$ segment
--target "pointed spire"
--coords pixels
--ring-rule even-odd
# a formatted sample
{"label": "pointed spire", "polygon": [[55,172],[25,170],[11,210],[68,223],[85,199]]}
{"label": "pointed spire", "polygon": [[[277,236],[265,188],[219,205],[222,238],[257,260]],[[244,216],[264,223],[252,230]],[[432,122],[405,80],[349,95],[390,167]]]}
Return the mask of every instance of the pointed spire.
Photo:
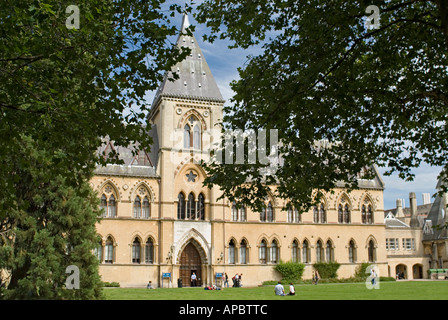
{"label": "pointed spire", "polygon": [[[205,59],[194,35],[187,35],[186,29],[190,26],[188,15],[184,12],[181,26],[182,28],[176,45],[180,48],[190,48],[190,55],[173,67],[172,71],[166,74],[163,82],[157,92],[153,102],[153,106],[157,104],[159,100],[162,96],[185,98],[189,98],[220,102],[224,102],[222,96],[209,67]],[[175,81],[168,81],[172,73],[176,73],[180,78]]]}
{"label": "pointed spire", "polygon": [[181,31],[182,33],[186,33],[186,29],[191,26],[190,25],[190,24],[188,16],[186,12],[183,15],[182,26]]}

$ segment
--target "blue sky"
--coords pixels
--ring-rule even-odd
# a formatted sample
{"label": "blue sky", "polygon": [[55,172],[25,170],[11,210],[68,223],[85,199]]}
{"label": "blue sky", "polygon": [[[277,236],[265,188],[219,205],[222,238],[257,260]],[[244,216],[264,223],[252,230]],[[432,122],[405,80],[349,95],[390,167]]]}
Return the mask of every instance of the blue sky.
{"label": "blue sky", "polygon": [[[238,78],[238,73],[237,68],[244,66],[248,55],[254,55],[260,52],[260,48],[253,48],[249,50],[235,49],[228,49],[230,42],[217,39],[213,44],[202,41],[202,35],[210,32],[204,25],[198,25],[190,14],[189,19],[191,24],[195,25],[195,36],[220,90],[228,105],[233,94],[233,92],[230,87],[230,82]],[[433,167],[425,164],[412,171],[415,175],[414,181],[407,182],[399,178],[396,174],[391,176],[386,176],[382,175],[386,188],[384,192],[384,209],[393,209],[396,205],[396,199],[405,199],[405,207],[409,206],[409,192],[415,192],[417,197],[417,204],[423,204],[422,197],[422,193],[430,193],[431,197],[436,191],[437,177],[441,170],[441,167]],[[152,103],[155,92],[151,92],[147,94],[148,103]],[[179,14],[173,22],[180,27],[182,18]],[[381,175],[385,172],[385,168],[379,168]],[[173,42],[177,41],[174,38]]]}

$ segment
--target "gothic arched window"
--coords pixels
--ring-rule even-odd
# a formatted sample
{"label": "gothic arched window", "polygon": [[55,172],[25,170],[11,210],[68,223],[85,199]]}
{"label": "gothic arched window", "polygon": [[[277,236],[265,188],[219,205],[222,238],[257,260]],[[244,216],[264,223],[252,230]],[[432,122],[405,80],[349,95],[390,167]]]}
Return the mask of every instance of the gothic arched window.
{"label": "gothic arched window", "polygon": [[200,220],[204,220],[205,218],[205,198],[203,194],[201,193],[198,198],[198,209],[197,211],[198,217]]}
{"label": "gothic arched window", "polygon": [[192,146],[191,141],[191,134],[190,130],[192,129],[190,127],[187,123],[184,127],[184,148],[190,148]]}
{"label": "gothic arched window", "polygon": [[140,263],[141,259],[141,247],[140,240],[136,237],[132,245],[132,263]]}
{"label": "gothic arched window", "polygon": [[185,219],[185,211],[186,207],[185,202],[185,197],[183,193],[181,191],[178,196],[177,218],[180,219]]}

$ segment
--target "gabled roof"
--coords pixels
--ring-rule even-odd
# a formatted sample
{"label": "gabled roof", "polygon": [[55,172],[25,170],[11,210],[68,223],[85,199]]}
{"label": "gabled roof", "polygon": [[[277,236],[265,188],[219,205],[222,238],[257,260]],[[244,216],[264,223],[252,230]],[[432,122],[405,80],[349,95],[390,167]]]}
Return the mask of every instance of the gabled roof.
{"label": "gabled roof", "polygon": [[[224,102],[223,98],[202,52],[194,35],[187,35],[187,30],[190,25],[187,14],[184,14],[182,24],[182,31],[177,41],[178,48],[190,48],[191,54],[185,59],[174,66],[171,71],[165,74],[164,80],[156,93],[152,106],[154,107],[163,96],[169,97],[188,98],[220,102]],[[173,77],[175,72],[180,78],[172,82],[168,79]]]}

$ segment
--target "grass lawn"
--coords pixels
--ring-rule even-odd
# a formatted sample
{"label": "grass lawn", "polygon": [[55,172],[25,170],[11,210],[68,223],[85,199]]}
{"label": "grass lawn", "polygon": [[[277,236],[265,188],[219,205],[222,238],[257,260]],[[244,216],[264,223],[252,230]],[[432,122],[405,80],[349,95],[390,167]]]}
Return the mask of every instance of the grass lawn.
{"label": "grass lawn", "polygon": [[[167,288],[150,290],[137,288],[105,288],[104,292],[106,299],[111,300],[448,300],[448,281],[398,281],[396,282],[380,282],[380,289],[367,289],[364,283],[339,283],[314,285],[308,284],[295,286],[296,290],[296,296],[276,296],[274,293],[274,286],[255,287],[245,288],[226,288],[222,290],[210,291],[203,288]],[[287,286],[285,286],[285,292],[289,291]]]}

